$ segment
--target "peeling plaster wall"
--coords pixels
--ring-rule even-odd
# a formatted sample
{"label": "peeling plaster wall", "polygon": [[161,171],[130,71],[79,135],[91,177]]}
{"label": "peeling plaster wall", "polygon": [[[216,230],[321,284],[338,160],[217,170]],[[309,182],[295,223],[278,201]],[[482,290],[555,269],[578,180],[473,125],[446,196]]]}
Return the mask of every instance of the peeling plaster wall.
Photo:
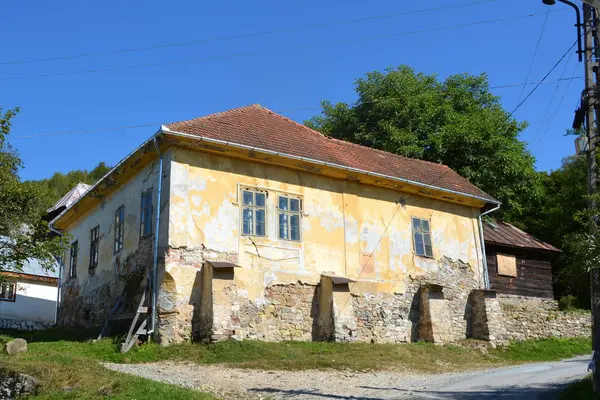
{"label": "peeling plaster wall", "polygon": [[[88,326],[102,324],[107,314],[124,288],[124,283],[119,277],[139,268],[150,269],[152,265],[152,252],[155,236],[140,238],[140,229],[141,195],[143,191],[153,189],[153,198],[152,231],[156,229],[156,216],[159,162],[156,160],[126,182],[122,183],[118,190],[103,200],[99,207],[90,210],[65,232],[78,241],[77,277],[69,280],[70,259],[69,250],[65,253],[63,266],[61,303],[59,311],[59,322],[63,324]],[[165,247],[168,233],[169,171],[171,151],[164,154],[163,191],[161,209],[161,232],[159,236],[162,241],[159,250]],[[115,230],[115,213],[120,206],[125,206],[124,245],[121,251],[115,254],[114,250]],[[99,262],[93,273],[89,273],[90,251],[90,230],[99,225],[100,229],[99,254]]]}
{"label": "peeling plaster wall", "polygon": [[[170,251],[165,264],[164,278],[175,283],[162,294],[172,302],[165,343],[190,338],[198,294],[202,285],[196,277],[205,260],[229,261],[242,266],[234,271],[239,307],[268,307],[273,305],[268,289],[276,285],[310,285],[309,293],[314,293],[323,273],[344,276],[361,281],[350,286],[353,296],[403,295],[407,290],[406,285],[422,276],[437,275],[442,258],[466,266],[462,273],[470,281],[469,288],[481,286],[481,256],[477,226],[478,209],[421,197],[406,195],[399,191],[316,175],[309,173],[207,153],[175,148],[172,152],[168,243]],[[267,237],[245,237],[240,234],[240,190],[242,186],[267,190]],[[302,238],[300,242],[281,240],[277,238],[277,195],[282,193],[301,197],[303,201]],[[431,220],[434,257],[430,259],[413,255],[411,216]],[[249,337],[258,336],[246,329]],[[404,205],[396,204],[399,199],[404,199]],[[304,315],[307,321],[314,316]]]}

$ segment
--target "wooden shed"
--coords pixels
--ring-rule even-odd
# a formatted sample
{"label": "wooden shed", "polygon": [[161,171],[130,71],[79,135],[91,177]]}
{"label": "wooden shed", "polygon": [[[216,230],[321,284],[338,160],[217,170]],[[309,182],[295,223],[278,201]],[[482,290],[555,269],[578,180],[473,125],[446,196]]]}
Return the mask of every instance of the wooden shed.
{"label": "wooden shed", "polygon": [[555,247],[538,239],[508,223],[500,221],[484,221],[484,237],[490,288],[500,293],[549,298],[553,298],[552,273],[552,260],[562,251]]}

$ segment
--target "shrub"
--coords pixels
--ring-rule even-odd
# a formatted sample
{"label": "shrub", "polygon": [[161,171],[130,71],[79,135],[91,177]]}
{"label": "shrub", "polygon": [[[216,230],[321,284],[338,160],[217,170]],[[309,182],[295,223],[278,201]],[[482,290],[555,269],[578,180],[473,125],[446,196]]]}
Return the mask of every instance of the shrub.
{"label": "shrub", "polygon": [[566,311],[571,311],[577,308],[576,306],[577,302],[577,297],[573,295],[567,295],[561,297],[558,302],[559,310]]}

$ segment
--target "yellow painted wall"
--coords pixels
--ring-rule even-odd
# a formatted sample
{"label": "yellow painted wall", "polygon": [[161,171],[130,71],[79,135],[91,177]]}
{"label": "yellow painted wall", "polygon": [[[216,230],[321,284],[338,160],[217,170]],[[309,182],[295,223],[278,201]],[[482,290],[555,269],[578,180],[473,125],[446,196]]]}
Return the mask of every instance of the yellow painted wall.
{"label": "yellow painted wall", "polygon": [[[181,148],[173,148],[170,168],[169,247],[191,249],[205,247],[218,253],[237,253],[240,269],[235,271],[238,286],[252,300],[260,299],[269,284],[297,282],[317,283],[321,273],[340,275],[366,282],[353,285],[353,290],[375,290],[385,292],[404,292],[405,277],[435,272],[440,258],[447,257],[455,261],[460,260],[470,265],[476,278],[480,280],[481,260],[477,229],[478,209],[428,198],[407,195],[394,190],[326,177],[276,166]],[[267,238],[241,236],[241,187],[245,186],[265,190],[269,193],[267,201]],[[302,240],[298,242],[277,239],[277,197],[279,193],[299,196],[303,199]],[[411,215],[431,220],[434,259],[416,256],[413,252],[411,228]],[[167,272],[178,270],[176,265],[167,265]],[[405,205],[396,204],[401,197],[406,199]]]}

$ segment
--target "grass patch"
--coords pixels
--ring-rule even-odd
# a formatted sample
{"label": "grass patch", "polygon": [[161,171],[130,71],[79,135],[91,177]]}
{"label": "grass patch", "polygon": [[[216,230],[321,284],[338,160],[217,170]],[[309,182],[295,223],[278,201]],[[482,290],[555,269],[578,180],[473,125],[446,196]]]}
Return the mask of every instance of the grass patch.
{"label": "grass patch", "polygon": [[[9,332],[3,331],[0,335],[0,341],[5,342],[15,337],[21,337],[28,340],[28,352],[12,357],[0,353],[0,366],[28,374],[40,380],[42,384],[41,391],[37,396],[27,397],[33,399],[135,399],[158,398],[181,400],[209,400],[215,398],[207,394],[112,371],[105,369],[98,361],[118,353],[116,341],[108,340],[93,343],[85,340],[97,334],[97,330],[88,332],[84,331],[69,331],[53,329],[47,331],[27,332]],[[71,340],[59,340],[64,336]]]}
{"label": "grass patch", "polygon": [[600,395],[594,392],[592,382],[591,375],[582,380],[574,383],[570,385],[564,390],[560,393],[559,400],[570,400],[574,399],[581,400],[600,400]]}
{"label": "grass patch", "polygon": [[533,341],[513,342],[509,347],[496,349],[491,353],[498,357],[507,361],[524,362],[535,362],[559,360],[577,355],[591,353],[591,338],[551,338]]}
{"label": "grass patch", "polygon": [[272,343],[253,341],[226,341],[208,345],[184,344],[162,347],[151,343],[134,349],[125,355],[118,352],[118,340],[91,341],[98,331],[53,329],[46,331],[28,332],[0,331],[0,342],[16,337],[22,337],[29,341],[29,351],[14,357],[0,355],[0,365],[30,374],[43,382],[43,393],[35,398],[46,399],[130,399],[153,398],[186,399],[211,399],[209,395],[108,370],[102,367],[99,362],[134,363],[154,362],[163,360],[192,362],[200,364],[223,364],[234,367],[279,370],[330,369],[363,371],[392,370],[432,373],[491,367],[527,362],[556,360],[591,352],[591,340],[586,338],[564,339],[550,339],[513,343],[508,348],[491,350],[487,352],[480,352],[481,342],[465,341],[459,345],[438,346],[428,343],[414,343],[398,345],[387,344],[312,342],[294,342]]}

